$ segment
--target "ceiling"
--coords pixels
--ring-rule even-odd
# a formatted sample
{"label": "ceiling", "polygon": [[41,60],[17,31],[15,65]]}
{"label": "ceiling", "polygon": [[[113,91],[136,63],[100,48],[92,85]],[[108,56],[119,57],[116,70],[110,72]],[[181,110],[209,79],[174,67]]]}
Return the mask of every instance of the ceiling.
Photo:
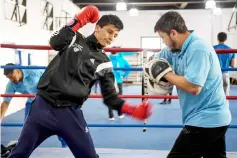
{"label": "ceiling", "polygon": [[[123,1],[127,3],[127,8],[130,9],[131,7],[135,7],[139,10],[160,10],[179,9],[205,9],[205,4],[206,0],[123,0]],[[116,9],[116,3],[122,0],[71,0],[74,3],[81,8],[87,5],[91,4],[96,5],[99,9],[101,11],[115,11]],[[233,8],[237,0],[215,0],[216,4],[217,7],[224,8]]]}

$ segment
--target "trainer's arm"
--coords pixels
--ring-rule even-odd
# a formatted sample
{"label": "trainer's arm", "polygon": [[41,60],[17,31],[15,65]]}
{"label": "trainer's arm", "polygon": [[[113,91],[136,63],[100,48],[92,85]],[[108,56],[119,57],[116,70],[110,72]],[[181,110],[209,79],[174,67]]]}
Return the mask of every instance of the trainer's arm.
{"label": "trainer's arm", "polygon": [[164,77],[165,78],[171,83],[175,85],[176,85],[176,87],[194,95],[198,95],[201,91],[205,83],[209,73],[211,65],[213,62],[213,58],[211,54],[206,50],[201,48],[195,47],[194,48],[190,50],[189,55],[185,61],[186,71],[185,69],[184,75],[178,75],[171,72],[167,73]]}
{"label": "trainer's arm", "polygon": [[172,59],[172,52],[168,49],[170,48],[166,47],[159,52],[155,54],[153,58],[165,58],[169,63],[171,66],[173,64]]}
{"label": "trainer's arm", "polygon": [[187,80],[184,76],[180,76],[173,73],[173,72],[169,72],[163,77],[166,79],[172,84],[176,86],[176,87],[185,91],[194,95],[198,95],[201,92],[202,88],[201,86],[193,84],[188,81]]}

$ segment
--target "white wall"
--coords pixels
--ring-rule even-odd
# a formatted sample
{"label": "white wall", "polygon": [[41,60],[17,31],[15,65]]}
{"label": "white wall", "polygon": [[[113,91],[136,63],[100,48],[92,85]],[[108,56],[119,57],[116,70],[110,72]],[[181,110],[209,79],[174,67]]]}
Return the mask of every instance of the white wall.
{"label": "white wall", "polygon": [[[187,26],[189,30],[194,30],[202,38],[213,45],[217,44],[217,34],[221,31],[227,32],[228,38],[226,44],[236,49],[237,47],[237,30],[233,29],[228,33],[227,29],[232,12],[232,8],[229,9],[222,9],[223,13],[221,16],[217,15],[212,15],[210,11],[205,9],[199,10],[178,10],[181,14],[186,22]],[[130,17],[128,11],[117,12],[119,11],[107,12],[101,12],[101,15],[108,14],[115,14],[120,17],[124,24],[124,29],[119,35],[116,40],[112,45],[120,46],[125,47],[130,47],[134,48],[141,47],[141,36],[158,36],[154,32],[154,27],[157,21],[161,16],[163,14],[168,11],[162,10],[163,11],[156,10],[158,11],[139,11],[139,17]],[[95,26],[90,24],[91,25],[86,26],[82,29],[85,36],[86,35],[90,35],[93,31]],[[230,72],[231,76],[237,78],[237,72]]]}
{"label": "white wall", "polygon": [[[0,19],[1,23],[0,28],[0,43],[7,42],[19,44],[27,44],[48,45],[49,36],[53,33],[42,29],[42,22],[41,7],[42,3],[41,0],[27,0],[27,24],[19,27],[19,24],[5,19],[4,12],[6,8],[4,6],[4,0],[0,0]],[[230,33],[226,30],[232,12],[232,8],[228,9],[223,9],[223,15],[210,17],[210,12],[207,10],[179,10],[187,23],[188,29],[196,31],[198,35],[212,44],[216,44],[216,36],[218,32],[223,31],[227,32],[228,36],[227,44],[228,44],[233,48],[237,48],[237,43],[235,42],[237,38],[237,31],[232,29]],[[141,36],[158,36],[154,33],[153,29],[156,22],[161,15],[167,11],[140,11],[140,15],[137,17],[130,17],[128,12],[118,12],[114,11],[110,12],[101,12],[101,15],[106,14],[116,14],[124,21],[124,30],[120,34],[120,35],[112,45],[119,45],[123,47],[141,47]],[[68,0],[48,0],[54,5],[54,16],[56,17],[61,16],[61,10],[67,11],[72,16],[80,9]],[[38,52],[33,54],[32,64],[39,65],[48,65],[48,51],[43,51],[23,50],[27,52]],[[0,51],[0,66],[9,62],[15,62],[15,58],[14,51],[1,48]],[[89,35],[93,33],[95,25],[93,24],[89,24],[80,30],[85,35]],[[4,93],[7,80],[5,76],[0,75],[0,94]],[[14,109],[14,106],[24,106],[24,99],[16,98],[18,99],[13,99],[13,103],[9,106]],[[0,69],[0,74],[2,74],[2,69]],[[1,97],[0,101],[2,101]]]}
{"label": "white wall", "polygon": [[[0,29],[0,43],[9,43],[33,45],[48,45],[49,38],[53,32],[42,29],[42,22],[44,18],[41,14],[42,4],[43,4],[41,0],[27,0],[27,24],[19,27],[19,23],[8,20],[5,19],[5,10],[7,10],[10,8],[5,8],[4,1],[6,0],[0,0],[0,22],[1,20]],[[54,10],[54,16],[56,17],[60,16],[61,10],[66,11],[72,16],[81,9],[74,5],[71,1],[67,0],[47,0],[53,4]],[[26,53],[32,53],[32,59],[31,61],[33,65],[39,65],[43,66],[48,64],[48,51],[30,50],[22,50]],[[15,54],[13,49],[9,49],[1,48],[0,51],[0,65],[3,65],[9,62],[16,62],[15,58]],[[18,98],[14,98],[10,105],[10,109],[8,110],[8,114],[17,110],[16,106],[21,108],[24,107],[25,101],[27,99]],[[2,95],[5,91],[5,89],[8,79],[3,75],[3,71],[4,70],[0,69],[0,92]],[[4,99],[0,98],[0,102]],[[26,57],[28,55],[22,55]]]}
{"label": "white wall", "polygon": [[[237,48],[237,43],[233,41],[237,39],[237,31],[233,29],[230,33],[227,30],[228,23],[232,12],[232,8],[228,9],[223,9],[223,15],[219,16],[213,16],[213,22],[210,16],[210,10],[178,10],[181,14],[185,20],[189,30],[195,30],[197,34],[207,41],[213,44],[217,44],[216,37],[217,33],[221,31],[225,31],[228,35],[230,39],[226,42],[233,48]],[[113,44],[114,45],[121,45],[124,47],[141,47],[140,41],[142,36],[158,36],[154,32],[154,28],[155,24],[162,14],[167,12],[163,10],[161,11],[139,11],[139,17],[131,17],[127,11],[118,12],[118,11],[105,12],[101,12],[101,15],[108,14],[115,14],[119,16],[122,20],[124,24],[124,29]],[[94,25],[89,25],[82,29],[85,35],[88,35],[92,33],[94,29]]]}

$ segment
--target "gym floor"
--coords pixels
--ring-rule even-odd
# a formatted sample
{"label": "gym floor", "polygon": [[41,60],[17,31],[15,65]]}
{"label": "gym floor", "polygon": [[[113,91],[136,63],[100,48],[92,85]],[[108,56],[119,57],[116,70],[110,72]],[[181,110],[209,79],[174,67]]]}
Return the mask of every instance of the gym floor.
{"label": "gym floor", "polygon": [[[150,158],[157,157],[161,158],[166,156],[168,152],[171,148],[181,129],[182,128],[148,128],[146,132],[142,132],[142,128],[119,128],[91,127],[90,130],[96,148],[100,157],[105,158],[111,157],[115,158],[134,157],[138,158],[143,157]],[[143,123],[132,119],[127,116],[123,119],[119,119],[116,112],[114,110],[115,117],[115,121],[108,121],[108,109],[104,105],[101,99],[88,99],[83,106],[84,115],[88,124],[139,124]],[[175,125],[177,124],[182,125],[181,116],[181,112],[178,100],[172,100],[172,104],[159,104],[163,99],[152,99],[151,101],[154,105],[154,112],[151,118],[149,119],[148,124],[169,124]],[[61,148],[61,145],[56,136],[52,136],[40,145],[38,149],[35,150],[31,157],[48,157],[52,158],[57,157],[73,157],[69,149],[67,148]],[[237,129],[229,129],[226,138],[226,144],[229,157],[237,158]],[[1,127],[2,133],[1,131],[2,144],[6,145],[11,141],[16,141],[20,134],[22,127]],[[4,118],[3,123],[23,123],[24,109],[23,109]],[[237,100],[229,100],[232,117],[232,125],[237,125]],[[141,86],[123,86],[123,94],[141,94]],[[237,86],[232,85],[230,95],[237,95]],[[125,99],[132,103],[139,103],[142,99]],[[174,95],[176,95],[176,90],[174,90]]]}

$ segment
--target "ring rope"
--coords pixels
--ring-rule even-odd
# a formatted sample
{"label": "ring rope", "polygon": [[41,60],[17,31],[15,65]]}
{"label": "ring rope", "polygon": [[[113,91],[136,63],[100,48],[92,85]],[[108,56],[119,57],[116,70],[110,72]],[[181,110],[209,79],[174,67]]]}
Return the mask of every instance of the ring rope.
{"label": "ring rope", "polygon": [[[0,44],[0,48],[5,48],[22,49],[27,49],[44,50],[52,50],[51,46],[47,45],[24,45],[8,44]],[[138,52],[145,51],[158,52],[162,49],[151,49],[135,48],[104,48],[104,51],[107,52]],[[226,53],[237,53],[237,49],[216,49],[216,52],[219,53],[223,54]]]}
{"label": "ring rope", "polygon": [[[185,125],[180,125],[176,124],[172,125],[166,124],[88,124],[88,127],[111,127],[115,128],[113,127],[123,128],[121,127],[128,128],[140,128],[144,127],[151,128],[183,128],[184,126]],[[2,123],[1,126],[4,127],[21,127],[25,124],[21,123]],[[230,125],[229,128],[237,128],[237,125]]]}
{"label": "ring rope", "polygon": [[[122,98],[139,99],[178,99],[178,96],[172,96],[168,95],[170,96],[164,95],[118,95],[118,97]],[[0,94],[0,97],[25,97],[32,98],[36,96],[35,94]],[[90,95],[87,97],[92,98],[103,98],[103,96],[101,95]],[[236,100],[237,98],[237,96],[226,96],[226,99],[229,100]]]}
{"label": "ring rope", "polygon": [[[17,65],[11,66],[3,66],[5,65],[1,66],[0,68],[9,69],[45,69],[48,67],[46,66],[15,66]],[[112,68],[115,70],[120,70],[127,71],[125,70],[132,71],[143,71],[143,68],[139,67],[134,67],[130,68]],[[224,69],[220,69],[223,71],[237,71],[237,68],[222,68]]]}

